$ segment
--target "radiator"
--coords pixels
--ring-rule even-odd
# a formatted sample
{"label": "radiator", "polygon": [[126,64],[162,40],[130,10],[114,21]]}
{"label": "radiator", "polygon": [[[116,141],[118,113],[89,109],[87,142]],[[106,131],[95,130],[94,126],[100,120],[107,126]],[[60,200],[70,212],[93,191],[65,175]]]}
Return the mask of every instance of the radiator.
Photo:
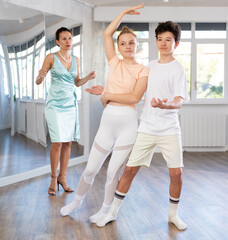
{"label": "radiator", "polygon": [[182,133],[182,143],[183,147],[222,147],[226,146],[226,134],[227,130],[226,121],[226,114],[210,113],[182,113],[180,117],[180,121]]}

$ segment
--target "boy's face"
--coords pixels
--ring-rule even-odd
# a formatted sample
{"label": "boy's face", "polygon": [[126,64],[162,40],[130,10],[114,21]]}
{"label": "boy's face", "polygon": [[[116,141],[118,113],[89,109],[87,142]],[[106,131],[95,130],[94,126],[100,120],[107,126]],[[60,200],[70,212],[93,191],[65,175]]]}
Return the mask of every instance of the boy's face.
{"label": "boy's face", "polygon": [[156,41],[158,49],[161,55],[168,55],[173,54],[173,53],[175,49],[179,44],[179,40],[176,44],[175,39],[173,33],[169,32],[164,32],[162,33],[157,35],[157,39]]}

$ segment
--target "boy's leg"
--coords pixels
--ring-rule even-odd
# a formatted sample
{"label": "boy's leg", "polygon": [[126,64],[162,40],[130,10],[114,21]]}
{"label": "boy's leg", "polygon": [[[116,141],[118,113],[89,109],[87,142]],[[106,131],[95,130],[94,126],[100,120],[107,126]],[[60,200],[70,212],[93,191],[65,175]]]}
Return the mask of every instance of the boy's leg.
{"label": "boy's leg", "polygon": [[119,209],[124,198],[130,187],[132,182],[138,171],[141,165],[148,166],[149,166],[152,158],[153,153],[155,149],[155,142],[153,136],[146,134],[142,133],[138,133],[138,135],[134,146],[132,150],[131,155],[124,172],[121,178],[116,191],[112,205],[111,204],[111,209],[105,217],[97,222],[97,227],[102,227],[106,225],[107,223],[116,219],[118,214]]}
{"label": "boy's leg", "polygon": [[170,195],[169,212],[169,222],[173,223],[179,230],[183,230],[187,228],[187,224],[186,224],[179,218],[178,213],[178,209],[177,211],[179,201],[180,199],[182,184],[182,169],[180,168],[171,168],[169,169],[170,179],[170,187],[169,191]]}
{"label": "boy's leg", "polygon": [[105,185],[105,192],[104,201],[102,206],[100,210],[89,218],[92,223],[96,223],[107,214],[110,209],[111,205],[113,201],[114,195],[119,179],[120,172],[126,162],[127,158],[128,158],[133,145],[129,145],[128,147],[127,145],[125,150],[119,150],[115,146],[110,159],[107,171],[107,177]]}
{"label": "boy's leg", "polygon": [[187,228],[187,224],[186,224],[179,218],[177,208],[178,210],[178,204],[180,199],[182,184],[182,175],[183,159],[182,146],[181,139],[181,135],[171,135],[169,136],[160,136],[159,138],[158,145],[167,163],[168,169],[169,167],[170,183],[169,193],[170,195],[169,212],[168,217],[169,215],[169,222],[173,223],[179,230],[183,230]]}
{"label": "boy's leg", "polygon": [[107,215],[102,218],[97,222],[97,226],[99,227],[103,227],[104,226],[108,223],[112,221],[116,220],[122,201],[130,188],[132,182],[138,171],[140,167],[141,166],[135,167],[129,167],[127,166],[121,178],[114,196],[114,199],[112,203],[110,211],[107,214]]}

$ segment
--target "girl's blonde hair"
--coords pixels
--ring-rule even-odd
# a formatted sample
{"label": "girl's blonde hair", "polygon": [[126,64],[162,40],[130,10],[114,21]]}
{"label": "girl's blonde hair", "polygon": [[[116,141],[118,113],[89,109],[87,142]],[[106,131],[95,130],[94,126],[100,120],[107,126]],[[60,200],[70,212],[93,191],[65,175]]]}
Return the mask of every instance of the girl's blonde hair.
{"label": "girl's blonde hair", "polygon": [[136,38],[138,37],[136,35],[133,31],[133,29],[126,27],[128,26],[123,26],[120,33],[117,38],[117,44],[119,41],[120,36],[126,33],[130,33],[131,34]]}

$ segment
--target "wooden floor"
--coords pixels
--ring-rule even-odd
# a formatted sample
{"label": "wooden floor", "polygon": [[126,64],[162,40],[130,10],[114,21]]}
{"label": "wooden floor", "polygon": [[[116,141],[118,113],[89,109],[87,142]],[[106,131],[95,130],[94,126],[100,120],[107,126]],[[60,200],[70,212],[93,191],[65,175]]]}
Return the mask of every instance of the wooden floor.
{"label": "wooden floor", "polygon": [[[182,197],[179,206],[179,214],[188,225],[188,229],[182,232],[177,230],[173,225],[167,223],[168,199],[168,188],[169,178],[166,166],[161,156],[158,152],[154,157],[151,168],[142,168],[137,175],[129,192],[122,205],[117,221],[109,224],[103,228],[97,228],[95,224],[90,224],[88,217],[95,213],[100,208],[103,198],[105,177],[108,161],[104,165],[95,180],[93,185],[79,210],[67,217],[61,217],[59,213],[60,208],[73,199],[74,194],[67,194],[60,190],[55,197],[48,196],[47,191],[50,179],[50,176],[44,176],[5,187],[0,188],[0,239],[3,240],[69,240],[73,239],[84,240],[161,240],[228,240],[228,153],[184,153],[185,168],[184,169]],[[81,174],[85,167],[85,163],[68,169],[68,182],[71,187],[75,188],[79,180]]]}
{"label": "wooden floor", "polygon": [[[10,134],[10,129],[0,130],[0,177],[4,177],[16,174],[21,173],[50,164],[50,159],[49,155],[50,151],[50,142],[49,140],[47,149],[40,144],[28,138],[21,134],[16,134],[12,137]],[[75,141],[72,145],[71,158],[83,155],[83,147],[77,143]]]}

